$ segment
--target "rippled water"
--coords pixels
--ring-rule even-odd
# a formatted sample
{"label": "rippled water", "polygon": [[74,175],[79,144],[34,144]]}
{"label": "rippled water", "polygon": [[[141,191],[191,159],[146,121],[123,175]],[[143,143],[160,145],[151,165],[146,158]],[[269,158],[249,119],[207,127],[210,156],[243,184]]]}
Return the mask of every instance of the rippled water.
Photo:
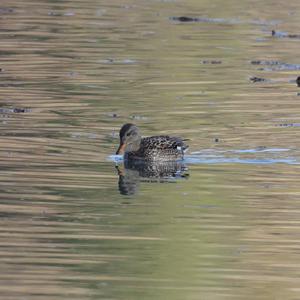
{"label": "rippled water", "polygon": [[[0,115],[1,133],[0,264],[0,299],[240,299],[299,299],[300,285],[300,243],[299,132],[300,116],[299,111],[300,91],[295,82],[299,74],[300,24],[300,1],[234,1],[159,0],[99,1],[3,0],[0,7],[0,59],[1,93]],[[117,147],[119,127],[126,122],[135,122],[145,135],[166,134],[182,136],[189,139],[190,150],[182,165],[149,167],[146,171],[136,168],[124,168],[122,160],[113,155]],[[158,171],[165,176],[154,176]]]}

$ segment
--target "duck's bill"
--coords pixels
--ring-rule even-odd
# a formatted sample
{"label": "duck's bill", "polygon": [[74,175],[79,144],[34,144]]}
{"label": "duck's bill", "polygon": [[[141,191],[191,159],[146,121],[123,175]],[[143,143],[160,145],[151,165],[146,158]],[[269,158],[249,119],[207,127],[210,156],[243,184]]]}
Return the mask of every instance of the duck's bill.
{"label": "duck's bill", "polygon": [[123,154],[125,150],[125,144],[123,143],[124,144],[120,144],[120,145],[116,152],[116,155]]}

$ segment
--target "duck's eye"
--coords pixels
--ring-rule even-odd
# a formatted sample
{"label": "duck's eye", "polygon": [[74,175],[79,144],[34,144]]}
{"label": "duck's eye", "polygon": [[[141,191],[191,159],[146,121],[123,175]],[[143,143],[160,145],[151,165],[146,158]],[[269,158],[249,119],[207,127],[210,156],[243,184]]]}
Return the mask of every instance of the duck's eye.
{"label": "duck's eye", "polygon": [[127,133],[126,136],[130,136],[130,133]]}

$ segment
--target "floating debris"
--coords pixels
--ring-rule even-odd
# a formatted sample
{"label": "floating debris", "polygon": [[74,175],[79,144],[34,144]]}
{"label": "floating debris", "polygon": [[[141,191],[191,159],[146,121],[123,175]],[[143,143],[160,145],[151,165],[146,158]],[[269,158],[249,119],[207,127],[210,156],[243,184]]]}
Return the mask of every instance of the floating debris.
{"label": "floating debris", "polygon": [[108,58],[106,59],[97,61],[100,63],[113,64],[134,64],[138,61],[132,59],[128,59],[118,60],[112,58]]}
{"label": "floating debris", "polygon": [[267,71],[274,71],[289,70],[291,71],[300,70],[300,64],[294,64],[284,63],[277,61],[256,60],[255,60],[250,62],[252,65],[269,66],[265,68],[261,68],[258,70]]}
{"label": "floating debris", "polygon": [[117,118],[121,116],[116,113],[109,113],[106,115],[113,118]]}
{"label": "floating debris", "polygon": [[300,76],[298,76],[296,80],[297,86],[300,87]]}
{"label": "floating debris", "polygon": [[222,64],[222,61],[220,60],[202,60],[201,63],[204,64]]}
{"label": "floating debris", "polygon": [[242,24],[263,25],[276,25],[280,22],[278,21],[273,21],[253,20],[249,20],[231,19],[218,18],[198,17],[194,17],[182,16],[176,17],[178,16],[174,16],[169,18],[171,19],[169,20],[185,23],[190,23],[195,22],[202,23],[206,23],[227,24]]}
{"label": "floating debris", "polygon": [[260,82],[264,82],[268,81],[264,78],[262,78],[254,76],[252,77],[250,77],[250,81],[254,82],[252,83]]}
{"label": "floating debris", "polygon": [[182,22],[197,22],[198,20],[198,18],[186,17],[187,16],[182,16],[180,17],[171,17],[172,20]]}
{"label": "floating debris", "polygon": [[103,62],[108,63],[114,63],[114,59],[110,58],[105,59]]}
{"label": "floating debris", "polygon": [[13,113],[24,113],[31,112],[31,109],[29,108],[0,108],[0,113],[4,114]]}
{"label": "floating debris", "polygon": [[14,11],[14,9],[12,8],[0,8],[0,14],[4,14],[13,13]]}
{"label": "floating debris", "polygon": [[134,120],[144,120],[149,119],[147,117],[138,115],[131,115],[130,118]]}
{"label": "floating debris", "polygon": [[272,61],[258,60],[254,60],[250,62],[252,63],[250,64],[255,65],[280,65],[281,63],[277,61]]}
{"label": "floating debris", "polygon": [[283,127],[300,127],[300,123],[283,123],[276,126]]}
{"label": "floating debris", "polygon": [[171,17],[170,19],[174,21],[185,22],[190,22],[215,23],[222,23],[231,24],[235,24],[239,23],[239,21],[234,19],[213,18],[201,17],[193,17],[182,16],[178,17]]}
{"label": "floating debris", "polygon": [[284,38],[299,39],[300,39],[300,34],[289,34],[285,32],[283,32],[272,30],[271,33],[273,37]]}

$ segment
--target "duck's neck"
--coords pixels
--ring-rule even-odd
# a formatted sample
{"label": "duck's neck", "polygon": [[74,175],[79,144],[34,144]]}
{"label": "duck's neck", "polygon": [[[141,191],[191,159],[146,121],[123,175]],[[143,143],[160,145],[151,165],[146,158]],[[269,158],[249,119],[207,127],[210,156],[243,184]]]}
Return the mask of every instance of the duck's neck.
{"label": "duck's neck", "polygon": [[141,141],[141,137],[139,137],[139,138],[131,143],[126,145],[126,148],[125,152],[134,152],[139,150],[140,149]]}

